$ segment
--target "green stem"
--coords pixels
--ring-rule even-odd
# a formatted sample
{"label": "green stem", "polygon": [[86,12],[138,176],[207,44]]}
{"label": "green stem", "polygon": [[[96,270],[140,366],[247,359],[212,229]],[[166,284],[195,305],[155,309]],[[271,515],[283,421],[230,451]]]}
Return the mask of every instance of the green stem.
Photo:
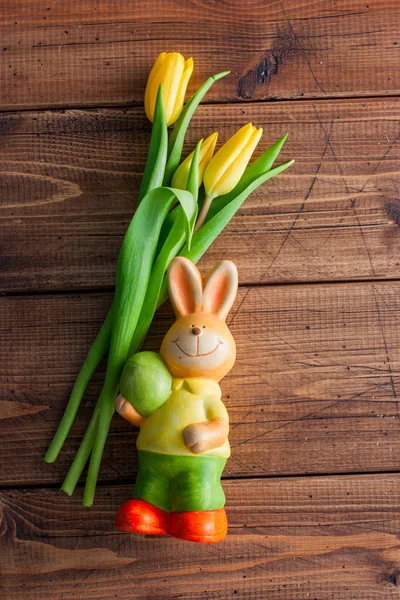
{"label": "green stem", "polygon": [[114,404],[118,391],[118,385],[114,386],[109,386],[105,385],[98,401],[99,409],[99,420],[92,451],[83,497],[83,505],[89,507],[93,504],[100,465],[112,418],[115,411]]}
{"label": "green stem", "polygon": [[67,495],[72,495],[84,469],[93,447],[95,440],[100,411],[99,402],[97,404],[84,437],[74,459],[61,488]]}
{"label": "green stem", "polygon": [[160,84],[157,95],[154,118],[148,156],[138,198],[139,203],[149,191],[161,186],[163,181],[167,157],[168,143],[168,130],[165,121],[164,114],[162,90],[162,85]]}
{"label": "green stem", "polygon": [[202,226],[206,218],[212,202],[213,198],[214,197],[208,196],[207,196],[204,201],[203,205],[200,212],[195,225],[194,232],[195,234]]}
{"label": "green stem", "polygon": [[103,324],[93,344],[90,349],[80,370],[63,416],[52,442],[45,455],[44,460],[48,463],[53,463],[57,458],[65,442],[74,421],[83,396],[87,386],[92,376],[109,347],[110,343],[113,317],[111,307]]}
{"label": "green stem", "polygon": [[229,70],[209,77],[203,84],[186,103],[170,137],[168,145],[168,160],[165,170],[164,181],[164,185],[170,185],[173,175],[179,164],[182,152],[185,135],[191,119],[197,107],[209,89],[216,81],[229,74]]}

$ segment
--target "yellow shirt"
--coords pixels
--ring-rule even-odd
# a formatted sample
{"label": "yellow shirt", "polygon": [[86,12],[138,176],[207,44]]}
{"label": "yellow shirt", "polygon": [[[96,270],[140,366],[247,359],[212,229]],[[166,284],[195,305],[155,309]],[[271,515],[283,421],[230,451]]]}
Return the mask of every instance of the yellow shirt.
{"label": "yellow shirt", "polygon": [[[229,423],[228,413],[221,399],[221,391],[219,385],[215,381],[204,379],[174,379],[172,389],[168,398],[162,406],[145,419],[141,426],[137,442],[137,449],[151,451],[166,454],[196,456],[186,448],[183,438],[183,430],[190,424],[223,417]],[[227,439],[223,445],[200,454],[199,456],[217,456],[229,458],[231,449]]]}

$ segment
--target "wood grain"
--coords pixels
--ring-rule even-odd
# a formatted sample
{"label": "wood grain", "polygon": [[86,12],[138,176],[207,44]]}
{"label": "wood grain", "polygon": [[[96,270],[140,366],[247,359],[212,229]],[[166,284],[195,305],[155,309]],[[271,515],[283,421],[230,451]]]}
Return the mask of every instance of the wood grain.
{"label": "wood grain", "polygon": [[191,92],[210,74],[230,69],[231,75],[212,89],[208,99],[221,102],[254,99],[360,96],[399,93],[398,68],[400,6],[396,0],[346,0],[336,3],[329,0],[310,2],[291,0],[244,2],[240,0],[227,1],[183,0],[129,2],[125,0],[93,4],[89,1],[5,0],[0,7],[0,29],[2,68],[0,72],[0,109],[125,105],[141,102],[148,73],[158,53],[162,51],[179,51],[195,60],[196,70],[190,86]]}
{"label": "wood grain", "polygon": [[[400,3],[395,0],[185,0],[156,0],[99,2],[60,0],[6,0],[0,4],[0,112],[0,126],[0,295],[0,322],[0,600],[194,600],[238,598],[242,600],[383,600],[397,598],[400,585],[399,506],[400,283],[399,110],[399,37]],[[201,262],[204,270],[223,257],[238,263],[242,287],[228,322],[239,347],[235,370],[222,382],[223,398],[230,412],[232,456],[224,473],[230,529],[227,541],[211,548],[182,543],[167,537],[143,537],[118,533],[112,524],[116,507],[130,496],[136,472],[135,430],[119,417],[114,418],[104,457],[95,506],[89,510],[80,506],[82,488],[71,499],[57,491],[82,437],[104,376],[104,363],[88,388],[69,442],[55,465],[44,465],[42,458],[61,416],[80,365],[110,305],[119,245],[134,210],[151,130],[141,108],[147,75],[158,52],[174,50],[195,58],[190,93],[210,74],[230,68],[231,74],[213,87],[192,123],[185,152],[190,151],[198,139],[218,129],[221,143],[248,120],[264,128],[263,148],[287,131],[290,135],[280,160],[297,159],[294,168],[255,192]],[[173,318],[170,306],[160,309],[145,346],[156,351]]]}
{"label": "wood grain", "polygon": [[400,558],[398,538],[400,475],[300,478],[268,480],[225,481],[230,529],[226,542],[213,546],[202,546],[180,542],[168,537],[145,537],[117,532],[112,524],[116,507],[130,496],[130,488],[126,486],[100,488],[95,506],[89,510],[80,506],[78,499],[66,497],[56,490],[6,491],[1,493],[0,502],[3,512],[0,552],[0,588],[3,598],[14,600],[24,597],[30,600],[108,600],[115,598],[132,600],[213,599],[269,600],[342,599],[384,600],[398,597]]}
{"label": "wood grain", "polygon": [[[242,288],[229,321],[238,349],[238,357],[234,370],[222,383],[223,397],[230,413],[232,454],[225,473],[226,477],[236,477],[357,472],[379,472],[397,470],[400,439],[399,425],[400,325],[400,282],[382,283],[282,286]],[[104,374],[99,372],[86,396],[71,438],[56,464],[48,466],[41,461],[60,418],[77,372],[111,301],[109,294],[68,295],[0,298],[0,320],[2,327],[0,398],[5,405],[0,422],[0,481],[5,485],[60,484],[80,441]],[[134,428],[117,416],[113,422],[101,470],[101,480],[133,482],[137,463]],[[173,321],[171,309],[164,307],[155,322],[146,346],[158,351],[163,336]]]}
{"label": "wood grain", "polygon": [[[392,278],[400,276],[399,100],[390,99],[333,102],[325,101],[202,107],[190,130],[187,151],[191,149],[197,139],[219,129],[221,142],[225,140],[244,122],[251,121],[265,128],[259,152],[288,130],[289,137],[279,160],[297,159],[289,171],[264,185],[249,198],[230,225],[208,252],[202,264],[205,269],[226,255],[237,262],[242,283],[257,283]],[[1,289],[5,292],[112,288],[119,246],[134,208],[149,138],[149,127],[141,109],[25,113],[8,114],[2,118],[0,179]]]}

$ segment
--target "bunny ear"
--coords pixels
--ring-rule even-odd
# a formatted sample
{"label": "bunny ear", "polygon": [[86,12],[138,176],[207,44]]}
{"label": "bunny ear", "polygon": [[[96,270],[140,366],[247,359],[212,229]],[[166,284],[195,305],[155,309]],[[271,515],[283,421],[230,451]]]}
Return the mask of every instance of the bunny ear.
{"label": "bunny ear", "polygon": [[233,262],[227,260],[223,260],[212,268],[207,275],[205,279],[205,283],[203,295],[203,311],[216,314],[219,317],[224,320],[229,312],[236,297],[238,285],[238,274],[236,266]]}
{"label": "bunny ear", "polygon": [[176,257],[171,262],[168,271],[168,278],[170,297],[176,316],[182,316],[201,311],[202,295],[202,279],[198,270],[191,261],[183,257]]}

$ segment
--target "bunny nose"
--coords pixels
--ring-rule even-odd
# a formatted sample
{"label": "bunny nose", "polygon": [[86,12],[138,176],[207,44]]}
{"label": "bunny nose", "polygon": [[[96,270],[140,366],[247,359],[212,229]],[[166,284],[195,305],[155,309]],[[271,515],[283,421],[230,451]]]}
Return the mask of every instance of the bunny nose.
{"label": "bunny nose", "polygon": [[192,330],[192,334],[197,336],[201,334],[201,329],[198,327],[193,327]]}

